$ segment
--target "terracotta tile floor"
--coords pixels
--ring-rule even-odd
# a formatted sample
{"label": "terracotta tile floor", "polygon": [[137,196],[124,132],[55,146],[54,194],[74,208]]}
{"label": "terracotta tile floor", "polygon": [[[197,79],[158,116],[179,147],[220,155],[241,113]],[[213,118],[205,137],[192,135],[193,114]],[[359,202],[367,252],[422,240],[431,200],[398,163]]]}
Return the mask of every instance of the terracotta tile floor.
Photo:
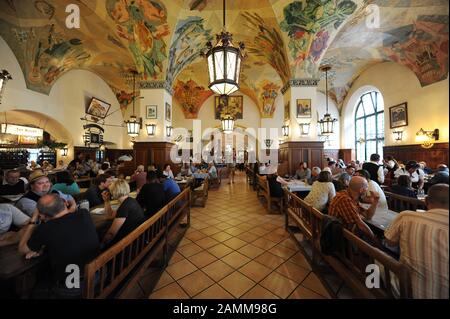
{"label": "terracotta tile floor", "polygon": [[288,298],[293,299],[316,298],[330,298],[330,294],[313,271],[305,258],[284,228],[284,217],[274,212],[270,214],[257,198],[255,193],[247,183],[244,174],[238,172],[235,179],[235,184],[229,185],[227,180],[223,180],[219,189],[209,191],[206,207],[192,207],[191,212],[191,225],[163,273],[149,298],[219,298],[223,299],[236,298]]}

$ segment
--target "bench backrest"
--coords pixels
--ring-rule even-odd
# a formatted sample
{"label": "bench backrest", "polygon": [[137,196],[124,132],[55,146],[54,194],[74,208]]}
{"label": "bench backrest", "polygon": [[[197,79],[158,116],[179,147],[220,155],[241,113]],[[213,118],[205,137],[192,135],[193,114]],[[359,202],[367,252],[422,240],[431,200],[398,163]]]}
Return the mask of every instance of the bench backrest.
{"label": "bench backrest", "polygon": [[426,206],[424,202],[416,198],[409,197],[385,191],[385,193],[389,209],[396,212],[400,212],[406,210],[417,211],[415,210],[420,209],[427,210]]}
{"label": "bench backrest", "polygon": [[[406,265],[403,264],[379,249],[371,245],[357,236],[347,229],[343,229],[343,240],[340,252],[333,256],[328,256],[327,260],[332,262],[333,267],[344,269],[346,274],[350,274],[351,278],[345,278],[353,287],[361,297],[368,298],[393,298],[391,278],[393,274],[398,278],[400,298],[411,298],[411,284],[409,270]],[[322,233],[323,220],[325,217],[321,212],[312,207],[311,214],[313,233],[313,237],[312,241],[315,248],[320,251],[320,237]],[[368,289],[366,285],[367,276],[375,271],[371,267],[379,269],[379,288]],[[334,258],[337,263],[333,262]]]}
{"label": "bench backrest", "polygon": [[105,298],[111,294],[123,281],[127,276],[143,258],[151,251],[158,251],[158,249],[167,239],[168,229],[173,223],[185,210],[189,208],[189,189],[186,189],[154,215],[117,243],[101,254],[85,266],[85,288],[83,292],[83,298]]}
{"label": "bench backrest", "polygon": [[269,190],[267,178],[265,176],[257,175],[258,185],[259,187],[269,194]]}
{"label": "bench backrest", "polygon": [[303,233],[308,239],[312,239],[312,213],[311,211],[313,207],[293,193],[285,190],[287,198],[288,204],[288,213],[291,217],[295,219],[296,223],[301,229]]}

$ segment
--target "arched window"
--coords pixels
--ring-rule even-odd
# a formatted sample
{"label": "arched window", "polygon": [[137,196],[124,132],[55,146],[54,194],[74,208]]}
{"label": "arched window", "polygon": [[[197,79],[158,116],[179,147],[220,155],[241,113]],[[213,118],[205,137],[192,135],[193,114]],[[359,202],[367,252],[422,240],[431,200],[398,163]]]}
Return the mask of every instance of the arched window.
{"label": "arched window", "polygon": [[356,159],[362,161],[368,161],[371,154],[376,153],[380,155],[383,159],[384,133],[384,107],[383,100],[379,92],[372,91],[362,95],[357,102],[355,117],[355,139]]}

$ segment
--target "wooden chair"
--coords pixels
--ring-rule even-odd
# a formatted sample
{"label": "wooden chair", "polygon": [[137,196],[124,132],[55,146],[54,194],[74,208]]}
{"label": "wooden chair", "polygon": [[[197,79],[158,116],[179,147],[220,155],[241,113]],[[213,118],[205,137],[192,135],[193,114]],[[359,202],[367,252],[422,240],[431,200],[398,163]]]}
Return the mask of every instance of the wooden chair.
{"label": "wooden chair", "polygon": [[260,196],[265,198],[266,199],[268,211],[271,212],[272,210],[272,203],[278,203],[280,209],[280,213],[283,213],[284,208],[283,205],[283,201],[284,203],[283,197],[274,197],[270,196],[270,190],[268,181],[266,177],[267,176],[262,176],[258,175],[257,177],[258,183],[257,194],[258,198]]}
{"label": "wooden chair", "polygon": [[424,202],[416,198],[408,197],[389,192],[385,191],[385,193],[389,209],[396,212],[400,212],[406,210],[416,211],[418,209],[427,210],[427,208]]}
{"label": "wooden chair", "polygon": [[192,189],[191,198],[191,206],[195,206],[197,201],[200,200],[202,205],[200,206],[205,207],[208,194],[209,182],[209,177],[205,178],[201,186],[198,187],[193,190]]}

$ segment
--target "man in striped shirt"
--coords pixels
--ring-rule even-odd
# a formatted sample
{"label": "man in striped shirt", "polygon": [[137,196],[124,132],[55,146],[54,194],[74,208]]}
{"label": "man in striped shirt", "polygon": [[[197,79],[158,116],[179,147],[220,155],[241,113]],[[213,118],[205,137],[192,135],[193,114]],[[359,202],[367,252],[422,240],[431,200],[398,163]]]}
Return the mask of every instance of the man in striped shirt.
{"label": "man in striped shirt", "polygon": [[386,243],[391,246],[400,245],[400,261],[409,267],[411,274],[412,288],[413,298],[449,298],[449,240],[448,236],[449,230],[449,186],[445,184],[436,184],[431,187],[425,200],[428,208],[428,212],[421,212],[405,211],[400,213],[385,232]]}

